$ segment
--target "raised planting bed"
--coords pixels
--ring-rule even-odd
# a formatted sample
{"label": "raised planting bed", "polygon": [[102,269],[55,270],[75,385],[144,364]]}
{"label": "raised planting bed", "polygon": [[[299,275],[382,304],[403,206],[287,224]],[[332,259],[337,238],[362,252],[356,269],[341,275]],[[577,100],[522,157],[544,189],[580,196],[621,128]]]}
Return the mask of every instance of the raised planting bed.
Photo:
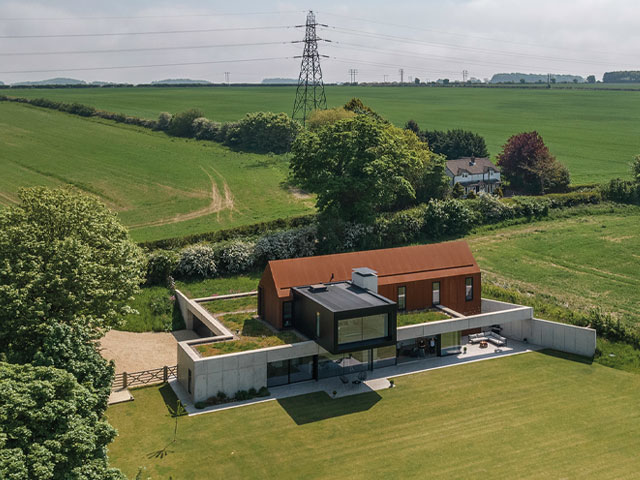
{"label": "raised planting bed", "polygon": [[265,323],[252,313],[244,313],[240,314],[229,314],[216,317],[234,334],[240,338],[234,340],[197,345],[193,347],[204,357],[239,352],[294,343],[304,340],[293,331],[288,331],[276,332],[269,327]]}
{"label": "raised planting bed", "polygon": [[257,296],[248,296],[246,297],[242,297],[230,299],[216,300],[200,304],[210,312],[215,314],[229,312],[235,312],[245,310],[257,310]]}
{"label": "raised planting bed", "polygon": [[397,326],[399,327],[424,323],[447,319],[451,317],[440,310],[430,310],[426,311],[397,314]]}

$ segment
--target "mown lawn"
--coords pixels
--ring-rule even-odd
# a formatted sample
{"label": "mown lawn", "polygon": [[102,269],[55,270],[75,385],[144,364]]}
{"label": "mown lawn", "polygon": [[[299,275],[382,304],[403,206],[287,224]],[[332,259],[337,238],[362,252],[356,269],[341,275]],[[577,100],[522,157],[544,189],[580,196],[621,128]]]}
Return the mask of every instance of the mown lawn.
{"label": "mown lawn", "polygon": [[256,290],[263,271],[257,272],[258,271],[240,275],[230,276],[210,279],[187,281],[176,281],[176,288],[190,298],[201,298],[216,295],[220,295],[247,292]]}
{"label": "mown lawn", "polygon": [[396,378],[396,388],[334,400],[320,393],[204,415],[178,418],[177,441],[172,443],[175,422],[166,406],[176,401],[168,387],[153,387],[134,391],[135,401],[110,407],[106,416],[120,433],[109,450],[112,463],[132,478],[141,466],[151,478],[229,479],[442,478],[596,478],[603,479],[634,478],[640,468],[640,376],[543,353],[531,353]]}
{"label": "mown lawn", "polygon": [[[422,128],[437,129],[463,128],[475,131],[485,137],[492,156],[498,155],[501,147],[511,135],[525,131],[537,130],[559,160],[569,166],[573,183],[601,182],[613,177],[629,175],[629,163],[634,155],[640,153],[640,92],[552,88],[507,89],[469,88],[418,88],[329,86],[326,90],[329,106],[344,105],[351,97],[358,97],[397,125],[402,126],[410,119],[416,120]],[[77,101],[108,110],[154,119],[162,111],[176,112],[195,107],[202,109],[207,116],[218,121],[235,121],[248,112],[260,111],[291,112],[296,87],[164,88],[149,87],[122,89],[11,89],[6,95],[50,98],[68,102]]]}
{"label": "mown lawn", "polygon": [[640,230],[640,208],[625,208],[608,213],[602,209],[594,211],[591,215],[573,216],[482,232],[467,239],[483,273],[484,281],[539,296],[553,303],[584,311],[597,308],[634,323],[640,323]]}
{"label": "mown lawn", "polygon": [[206,309],[213,313],[223,313],[236,312],[244,310],[257,310],[257,296],[252,296],[250,297],[242,297],[238,298],[212,301],[202,304]]}
{"label": "mown lawn", "polygon": [[313,212],[313,201],[295,197],[283,185],[289,168],[286,156],[258,155],[235,152],[216,143],[168,137],[163,133],[94,118],[89,119],[21,104],[0,102],[0,169],[0,206],[16,202],[19,187],[39,185],[56,186],[71,184],[84,191],[96,195],[115,211],[137,242],[211,231]]}

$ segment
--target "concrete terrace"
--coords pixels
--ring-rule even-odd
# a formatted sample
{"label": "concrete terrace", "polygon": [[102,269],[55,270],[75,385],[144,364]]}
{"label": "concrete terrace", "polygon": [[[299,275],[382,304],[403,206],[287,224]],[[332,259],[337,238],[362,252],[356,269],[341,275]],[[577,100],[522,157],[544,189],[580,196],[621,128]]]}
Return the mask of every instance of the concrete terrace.
{"label": "concrete terrace", "polygon": [[349,384],[343,384],[339,377],[328,378],[317,381],[313,380],[270,388],[270,396],[244,401],[212,406],[201,409],[196,409],[188,394],[176,379],[171,380],[170,384],[179,399],[185,406],[188,415],[198,415],[242,407],[275,400],[319,392],[324,392],[328,395],[337,398],[390,388],[389,380],[395,377],[451,367],[463,364],[493,359],[540,350],[544,347],[513,340],[509,340],[507,346],[499,347],[490,344],[488,348],[481,348],[477,345],[467,343],[467,337],[463,337],[463,343],[467,348],[467,352],[461,354],[412,360],[393,366],[386,367],[366,372],[367,376],[364,382],[357,384],[351,383],[359,377],[357,373],[345,375],[349,380]]}

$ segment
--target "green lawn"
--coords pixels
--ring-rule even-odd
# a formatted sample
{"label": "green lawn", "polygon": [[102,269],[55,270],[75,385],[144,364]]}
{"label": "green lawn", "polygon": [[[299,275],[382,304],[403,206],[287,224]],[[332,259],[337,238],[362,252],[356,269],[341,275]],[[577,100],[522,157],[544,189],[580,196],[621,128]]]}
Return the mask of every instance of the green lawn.
{"label": "green lawn", "polygon": [[198,351],[204,357],[229,353],[239,352],[300,342],[301,338],[293,331],[289,330],[275,332],[272,330],[261,320],[251,313],[241,313],[237,314],[227,314],[217,317],[226,327],[240,338],[237,340],[198,345],[195,347]]}
{"label": "green lawn", "polygon": [[205,303],[203,305],[206,309],[213,313],[222,313],[235,312],[245,310],[257,310],[257,296],[252,296],[250,297],[243,297],[231,299],[217,300]]}
{"label": "green lawn", "polygon": [[428,311],[411,313],[397,314],[397,325],[398,327],[423,323],[447,319],[450,318],[447,314],[437,310],[432,311]]}
{"label": "green lawn", "polygon": [[396,378],[396,388],[334,400],[321,393],[192,417],[178,417],[177,441],[172,443],[175,420],[169,416],[167,405],[176,401],[168,386],[133,390],[135,401],[110,407],[107,412],[108,419],[120,432],[109,452],[113,464],[133,478],[140,466],[153,478],[224,479],[417,478],[585,478],[614,479],[635,477],[640,469],[640,376],[542,353],[531,353]]}
{"label": "green lawn", "polygon": [[253,272],[241,275],[230,276],[210,279],[189,281],[176,281],[176,288],[190,298],[201,298],[216,295],[220,295],[247,292],[256,290],[262,274],[261,270],[260,272]]}
{"label": "green lawn", "polygon": [[[640,152],[640,92],[553,88],[506,89],[502,88],[418,88],[329,86],[326,90],[329,106],[342,105],[352,97],[358,97],[397,125],[402,125],[412,117],[424,128],[441,129],[461,128],[473,130],[485,137],[491,154],[496,155],[509,136],[523,131],[538,130],[559,160],[570,168],[573,183],[600,182],[613,177],[630,175],[628,165],[634,155]],[[266,110],[291,113],[296,87],[164,88],[148,87],[125,89],[12,89],[5,94],[29,97],[45,97],[69,102],[76,101],[108,110],[154,119],[161,111],[175,112],[194,107],[202,109],[209,118],[220,121],[236,120],[248,112]]]}
{"label": "green lawn", "polygon": [[613,213],[607,213],[604,208],[596,209],[590,214],[561,218],[481,232],[467,239],[483,273],[483,280],[505,287],[540,296],[556,304],[583,311],[598,307],[617,316],[628,318],[632,323],[640,323],[640,303],[638,295],[640,288],[640,208],[613,209]]}
{"label": "green lawn", "polygon": [[186,235],[313,212],[312,201],[300,199],[289,193],[283,185],[288,169],[288,159],[283,156],[257,155],[234,152],[216,143],[174,138],[169,137],[162,133],[94,118],[87,119],[55,111],[19,104],[1,102],[0,107],[0,178],[0,205],[15,202],[19,187],[38,185],[55,186],[70,184],[99,197],[118,214],[124,224],[128,226],[134,239],[139,241]]}

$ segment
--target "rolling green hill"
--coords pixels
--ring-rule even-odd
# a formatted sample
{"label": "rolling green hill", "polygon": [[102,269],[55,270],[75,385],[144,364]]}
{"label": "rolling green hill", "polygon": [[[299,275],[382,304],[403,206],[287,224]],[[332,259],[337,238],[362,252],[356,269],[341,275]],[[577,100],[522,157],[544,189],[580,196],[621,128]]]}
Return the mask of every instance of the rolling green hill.
{"label": "rolling green hill", "polygon": [[[640,92],[552,88],[416,88],[327,86],[327,96],[330,106],[341,105],[354,96],[359,98],[399,126],[412,117],[424,128],[435,129],[465,128],[485,136],[491,154],[495,156],[510,135],[534,129],[540,132],[553,153],[570,168],[573,183],[598,182],[629,174],[628,165],[633,155],[640,153]],[[102,109],[155,119],[160,111],[176,112],[193,107],[201,108],[209,118],[219,121],[236,120],[248,112],[265,110],[291,112],[296,87],[249,87],[173,88],[143,87],[116,89],[11,89],[5,93],[17,96],[44,97],[70,102],[75,101],[93,105]]]}
{"label": "rolling green hill", "polygon": [[0,205],[15,202],[18,188],[22,186],[72,184],[82,190],[98,195],[109,207],[118,212],[124,224],[128,226],[135,240],[144,241],[209,231],[312,212],[312,202],[292,195],[282,185],[288,166],[288,160],[281,156],[257,155],[234,152],[215,143],[173,138],[161,133],[95,118],[87,119],[55,111],[24,105],[3,102],[0,106],[0,163],[3,173],[0,177]]}

